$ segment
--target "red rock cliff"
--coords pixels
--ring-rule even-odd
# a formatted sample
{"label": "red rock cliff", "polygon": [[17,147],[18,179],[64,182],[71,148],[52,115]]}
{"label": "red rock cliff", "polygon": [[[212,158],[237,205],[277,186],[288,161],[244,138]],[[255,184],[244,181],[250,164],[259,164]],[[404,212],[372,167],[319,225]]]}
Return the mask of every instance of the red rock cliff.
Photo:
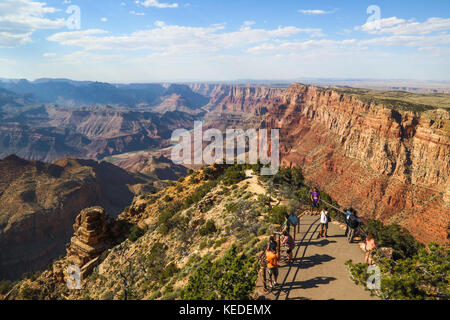
{"label": "red rock cliff", "polygon": [[365,216],[376,218],[388,223],[398,223],[405,226],[422,242],[435,241],[447,244],[450,215],[449,183],[450,161],[449,113],[444,110],[433,110],[420,113],[409,111],[397,111],[372,103],[365,103],[350,95],[320,88],[295,84],[286,91],[280,104],[271,108],[263,121],[264,126],[281,128],[283,165],[302,165],[306,177],[327,192],[344,206],[352,205],[360,209]]}

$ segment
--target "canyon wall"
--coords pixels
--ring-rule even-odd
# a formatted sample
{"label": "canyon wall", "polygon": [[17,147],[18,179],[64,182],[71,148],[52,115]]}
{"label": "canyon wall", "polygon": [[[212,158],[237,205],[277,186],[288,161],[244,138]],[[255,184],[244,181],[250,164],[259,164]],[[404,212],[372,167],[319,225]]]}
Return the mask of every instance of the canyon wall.
{"label": "canyon wall", "polygon": [[[259,127],[280,128],[282,166],[301,166],[307,180],[328,193],[343,206],[353,206],[366,218],[375,218],[387,223],[398,223],[404,226],[419,240],[424,242],[435,241],[448,244],[448,231],[450,219],[450,117],[448,111],[441,109],[420,112],[396,110],[374,102],[364,102],[352,95],[318,87],[295,84],[284,91],[277,89],[235,87],[223,95],[220,86],[207,89],[200,87],[192,89],[213,94],[220,91],[219,96],[213,96],[210,103],[210,109],[239,111],[252,114],[260,120]],[[260,112],[262,106],[267,107],[267,112]]]}
{"label": "canyon wall", "polygon": [[237,86],[220,84],[191,84],[190,87],[194,92],[210,97],[210,101],[206,107],[209,111],[222,112],[242,112],[247,113],[256,111],[260,114],[265,113],[269,107],[272,107],[281,102],[283,91],[283,89],[263,87]]}

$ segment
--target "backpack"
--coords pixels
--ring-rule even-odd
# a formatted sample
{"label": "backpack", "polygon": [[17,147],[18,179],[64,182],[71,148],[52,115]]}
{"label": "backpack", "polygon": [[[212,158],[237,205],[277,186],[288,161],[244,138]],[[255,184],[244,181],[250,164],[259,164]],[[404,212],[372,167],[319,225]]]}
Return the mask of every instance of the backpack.
{"label": "backpack", "polygon": [[353,214],[349,216],[347,223],[349,227],[353,228],[357,228],[359,224],[356,217]]}
{"label": "backpack", "polygon": [[297,225],[299,221],[298,217],[294,214],[292,214],[289,216],[289,220],[292,225],[295,226]]}

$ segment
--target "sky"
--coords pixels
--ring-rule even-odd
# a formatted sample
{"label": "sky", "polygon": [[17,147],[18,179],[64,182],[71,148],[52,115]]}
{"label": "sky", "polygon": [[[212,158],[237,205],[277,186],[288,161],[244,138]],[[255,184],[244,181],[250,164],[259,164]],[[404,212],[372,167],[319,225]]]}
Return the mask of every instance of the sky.
{"label": "sky", "polygon": [[191,81],[226,81],[243,79],[264,80],[286,80],[308,78],[450,80],[450,1],[382,0],[333,1],[329,0],[304,1],[298,0],[56,0],[39,1],[31,0],[0,0],[0,77],[36,79],[44,77],[127,83],[134,82]]}

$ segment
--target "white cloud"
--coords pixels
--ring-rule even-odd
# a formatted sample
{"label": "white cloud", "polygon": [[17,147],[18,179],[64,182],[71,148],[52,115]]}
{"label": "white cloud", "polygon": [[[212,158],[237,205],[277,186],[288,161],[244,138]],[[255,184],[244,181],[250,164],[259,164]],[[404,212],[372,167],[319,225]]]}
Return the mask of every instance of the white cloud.
{"label": "white cloud", "polygon": [[56,55],[56,53],[45,53],[44,52],[43,57],[55,57]]}
{"label": "white cloud", "polygon": [[58,33],[46,38],[50,41],[58,42],[64,45],[76,46],[81,47],[85,50],[114,50],[118,48],[126,50],[134,50],[147,49],[154,52],[168,52],[173,54],[207,52],[215,52],[221,49],[239,48],[252,44],[281,39],[300,34],[306,34],[310,36],[322,36],[321,29],[307,28],[303,29],[291,26],[283,27],[279,27],[271,30],[251,28],[251,23],[247,22],[237,31],[231,32],[224,32],[225,24],[218,24],[207,27],[193,27],[173,25],[167,25],[161,21],[155,21],[155,28],[133,32],[132,34],[118,36],[106,35],[106,31],[97,29],[91,30]]}
{"label": "white cloud", "polygon": [[307,15],[323,15],[332,13],[335,11],[326,11],[318,9],[300,9],[302,10],[298,10],[298,12]]}
{"label": "white cloud", "polygon": [[14,47],[22,45],[31,41],[31,35],[36,31],[40,29],[56,29],[64,27],[66,23],[64,19],[57,19],[53,20],[46,18],[47,14],[55,13],[57,9],[51,7],[47,7],[45,3],[37,2],[29,0],[2,0],[0,3],[0,47]]}
{"label": "white cloud", "polygon": [[106,22],[109,20],[105,17],[103,17],[99,20],[102,22]]}
{"label": "white cloud", "polygon": [[450,29],[450,18],[441,18],[433,17],[424,22],[416,22],[412,19],[408,20],[400,19],[396,17],[392,17],[388,18],[385,18],[378,21],[372,21],[365,24],[354,29],[361,30],[367,33],[372,34],[393,34],[397,35],[418,34],[427,34],[438,31],[444,31]]}
{"label": "white cloud", "polygon": [[179,7],[178,3],[161,3],[157,0],[146,0],[144,1],[136,1],[136,3],[142,5],[146,7],[167,8],[177,8]]}
{"label": "white cloud", "polygon": [[145,13],[143,12],[137,12],[133,10],[132,10],[128,13],[138,16],[145,16]]}

